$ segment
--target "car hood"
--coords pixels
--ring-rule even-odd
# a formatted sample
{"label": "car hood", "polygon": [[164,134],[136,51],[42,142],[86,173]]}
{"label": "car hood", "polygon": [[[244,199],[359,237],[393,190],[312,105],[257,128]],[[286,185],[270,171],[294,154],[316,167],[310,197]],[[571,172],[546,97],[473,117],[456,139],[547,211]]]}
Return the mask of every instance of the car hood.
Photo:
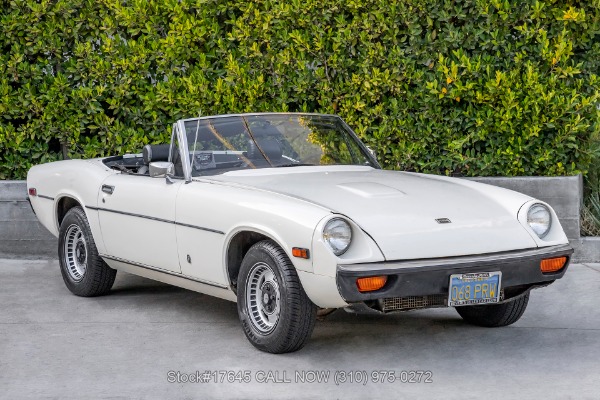
{"label": "car hood", "polygon": [[[209,178],[212,180],[264,190],[303,199],[349,217],[374,239],[387,260],[413,259],[489,253],[537,247],[533,239],[516,218],[520,207],[532,198],[516,192],[470,181],[439,176],[382,170],[358,166],[274,168],[231,172]],[[442,219],[448,219],[450,223],[440,223]]]}

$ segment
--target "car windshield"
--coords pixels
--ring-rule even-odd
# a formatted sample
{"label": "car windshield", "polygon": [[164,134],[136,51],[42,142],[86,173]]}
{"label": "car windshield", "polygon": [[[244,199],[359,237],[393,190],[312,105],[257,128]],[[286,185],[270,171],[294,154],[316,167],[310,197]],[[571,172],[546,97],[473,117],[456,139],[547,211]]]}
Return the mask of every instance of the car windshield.
{"label": "car windshield", "polygon": [[376,167],[365,148],[347,126],[339,117],[314,114],[266,114],[252,115],[244,115],[186,120],[184,124],[186,132],[191,164],[192,176],[202,176],[220,174],[233,170],[321,165],[359,165]]}

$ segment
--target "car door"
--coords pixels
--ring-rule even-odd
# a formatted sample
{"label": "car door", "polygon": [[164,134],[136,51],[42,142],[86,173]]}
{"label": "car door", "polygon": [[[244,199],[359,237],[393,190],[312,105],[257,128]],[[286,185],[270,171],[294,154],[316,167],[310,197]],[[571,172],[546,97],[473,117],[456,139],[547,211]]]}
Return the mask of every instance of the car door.
{"label": "car door", "polygon": [[103,183],[99,191],[98,206],[100,223],[105,246],[109,256],[138,265],[180,273],[180,269],[177,248],[175,217],[176,197],[184,181],[175,178],[170,184],[165,178],[154,178],[147,176],[120,174],[116,174],[107,178]]}
{"label": "car door", "polygon": [[181,271],[185,275],[189,276],[206,283],[218,286],[228,286],[228,280],[225,273],[224,263],[225,229],[220,220],[218,206],[220,197],[218,185],[200,182],[193,182],[182,187],[177,198],[177,222],[176,229]]}

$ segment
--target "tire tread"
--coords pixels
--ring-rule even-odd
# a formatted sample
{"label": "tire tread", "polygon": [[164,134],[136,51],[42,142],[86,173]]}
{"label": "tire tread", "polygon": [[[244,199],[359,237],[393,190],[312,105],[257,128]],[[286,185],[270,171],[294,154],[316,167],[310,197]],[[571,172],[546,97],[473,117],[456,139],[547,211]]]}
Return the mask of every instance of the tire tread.
{"label": "tire tread", "polygon": [[528,304],[530,293],[527,293],[514,299],[514,300],[499,304],[484,305],[478,306],[468,306],[456,307],[458,314],[467,322],[474,325],[486,327],[499,327],[511,325],[519,320],[525,311]]}
{"label": "tire tread", "polygon": [[[280,318],[280,323],[289,323],[282,335],[271,340],[258,342],[254,340],[255,334],[244,325],[244,330],[251,343],[260,350],[272,353],[285,353],[297,351],[305,345],[311,336],[316,320],[316,307],[310,300],[303,289],[295,268],[283,250],[271,240],[264,240],[253,245],[246,254],[266,253],[275,263],[283,279],[287,294],[286,303],[289,307],[290,316],[283,321]],[[245,300],[238,298],[238,308],[241,319],[243,311],[239,308],[245,304]],[[244,261],[238,281],[243,285],[245,281],[242,275],[244,271]],[[245,288],[238,288],[238,293],[245,293]]]}
{"label": "tire tread", "polygon": [[[60,227],[59,240],[59,259],[61,266],[61,272],[67,288],[75,295],[83,297],[92,297],[104,295],[110,291],[114,283],[117,271],[109,267],[104,260],[100,257],[95,244],[87,218],[84,211],[81,207],[77,206],[70,209],[65,216]],[[75,282],[71,280],[64,264],[64,231],[69,223],[73,223],[78,224],[84,233],[88,250],[87,258],[88,263],[84,278],[79,282]]]}

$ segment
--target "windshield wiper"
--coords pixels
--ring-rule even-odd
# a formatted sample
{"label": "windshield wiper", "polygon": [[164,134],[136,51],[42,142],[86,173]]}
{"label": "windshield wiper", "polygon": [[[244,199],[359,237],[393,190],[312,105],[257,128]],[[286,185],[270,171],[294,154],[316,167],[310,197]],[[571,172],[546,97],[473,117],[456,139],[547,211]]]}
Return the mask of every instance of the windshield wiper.
{"label": "windshield wiper", "polygon": [[279,168],[280,167],[287,167],[304,166],[315,166],[315,164],[307,163],[290,163],[286,164],[276,165],[275,167]]}

